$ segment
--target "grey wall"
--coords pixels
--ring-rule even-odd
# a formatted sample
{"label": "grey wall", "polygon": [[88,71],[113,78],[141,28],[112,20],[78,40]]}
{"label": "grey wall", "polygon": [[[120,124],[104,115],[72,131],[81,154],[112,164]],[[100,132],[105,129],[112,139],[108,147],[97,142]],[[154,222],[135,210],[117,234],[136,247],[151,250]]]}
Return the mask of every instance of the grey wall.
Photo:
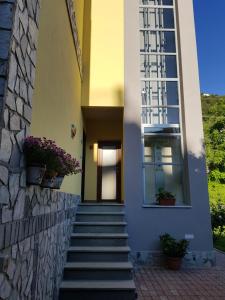
{"label": "grey wall", "polygon": [[130,236],[130,245],[134,253],[137,252],[148,253],[146,252],[157,250],[159,245],[158,241],[160,234],[167,232],[178,238],[184,238],[185,234],[194,234],[194,240],[191,241],[191,248],[193,255],[200,255],[200,260],[204,261],[204,257],[211,257],[211,252],[213,249],[209,208],[203,139],[202,121],[199,86],[194,24],[192,0],[177,0],[178,13],[177,20],[179,25],[180,35],[180,58],[182,63],[180,67],[182,87],[182,104],[184,113],[183,118],[184,153],[186,164],[186,174],[185,181],[187,193],[186,194],[191,204],[191,208],[145,208],[142,206],[143,200],[143,178],[142,159],[140,105],[141,107],[140,90],[139,65],[139,16],[138,9],[139,1],[135,0],[125,0],[125,99],[124,122],[124,140],[125,194],[126,208],[128,223],[128,229]]}

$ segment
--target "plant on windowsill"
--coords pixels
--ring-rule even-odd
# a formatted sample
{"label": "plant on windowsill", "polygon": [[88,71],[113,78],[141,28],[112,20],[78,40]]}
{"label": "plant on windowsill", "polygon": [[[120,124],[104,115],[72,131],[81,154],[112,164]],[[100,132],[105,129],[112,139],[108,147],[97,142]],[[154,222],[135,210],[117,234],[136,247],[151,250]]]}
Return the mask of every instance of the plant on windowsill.
{"label": "plant on windowsill", "polygon": [[169,269],[174,270],[178,270],[181,268],[183,257],[186,255],[188,246],[189,246],[189,241],[182,239],[177,241],[177,240],[167,233],[164,233],[166,234],[160,236],[160,243],[162,251],[165,256],[166,267]]}
{"label": "plant on windowsill", "polygon": [[42,181],[44,175],[46,171],[46,166],[44,162],[45,158],[45,152],[43,142],[41,138],[37,138],[30,136],[25,139],[23,148],[26,159],[27,173],[27,184],[32,185],[40,185]]}
{"label": "plant on windowsill", "polygon": [[157,203],[162,206],[174,206],[176,201],[176,200],[175,196],[171,193],[167,191],[166,191],[162,188],[161,187],[158,191],[158,193],[156,195]]}

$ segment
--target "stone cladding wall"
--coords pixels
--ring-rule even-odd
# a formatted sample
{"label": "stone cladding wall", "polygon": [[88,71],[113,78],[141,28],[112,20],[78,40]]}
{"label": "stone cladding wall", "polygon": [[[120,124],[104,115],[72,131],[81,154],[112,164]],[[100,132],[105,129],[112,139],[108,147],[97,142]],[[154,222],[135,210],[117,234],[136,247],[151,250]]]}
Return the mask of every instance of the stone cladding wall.
{"label": "stone cladding wall", "polygon": [[14,300],[31,299],[39,299],[48,300],[57,299],[58,291],[67,249],[69,244],[69,239],[79,197],[36,187],[26,187],[26,173],[22,145],[24,138],[29,135],[32,112],[32,97],[34,88],[40,7],[41,0],[0,0],[0,299]]}

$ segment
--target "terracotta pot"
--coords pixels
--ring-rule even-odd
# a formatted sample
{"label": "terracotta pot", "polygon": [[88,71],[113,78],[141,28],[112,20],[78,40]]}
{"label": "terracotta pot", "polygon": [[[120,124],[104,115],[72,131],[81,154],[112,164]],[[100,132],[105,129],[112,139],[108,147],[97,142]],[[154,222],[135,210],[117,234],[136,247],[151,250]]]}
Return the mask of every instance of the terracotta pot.
{"label": "terracotta pot", "polygon": [[164,206],[174,206],[176,201],[175,199],[169,198],[162,198],[164,199],[159,199],[159,205]]}
{"label": "terracotta pot", "polygon": [[64,180],[64,176],[57,176],[57,178],[56,176],[54,180],[53,187],[55,189],[60,189],[63,181]]}
{"label": "terracotta pot", "polygon": [[182,258],[178,257],[167,257],[166,260],[166,265],[168,269],[173,270],[180,270],[182,263]]}
{"label": "terracotta pot", "polygon": [[28,166],[27,169],[26,176],[27,184],[30,185],[40,185],[44,176],[46,171],[46,167],[44,166],[32,165],[34,166]]}

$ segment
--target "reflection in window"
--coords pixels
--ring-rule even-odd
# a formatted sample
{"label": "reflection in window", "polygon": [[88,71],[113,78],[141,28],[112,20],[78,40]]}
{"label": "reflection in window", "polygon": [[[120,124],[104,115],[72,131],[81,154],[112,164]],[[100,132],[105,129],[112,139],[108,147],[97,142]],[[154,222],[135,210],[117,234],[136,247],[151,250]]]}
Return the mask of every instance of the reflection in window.
{"label": "reflection in window", "polygon": [[160,8],[146,8],[142,7],[141,9],[140,7],[140,28],[152,28],[150,29],[159,28],[174,29],[174,18],[173,9],[171,8],[164,8],[166,9]]}
{"label": "reflection in window", "polygon": [[142,92],[141,90],[142,98],[142,105],[162,106],[173,105],[178,105],[179,101],[178,100],[178,84],[177,82],[167,81],[142,81]]}
{"label": "reflection in window", "polygon": [[141,37],[140,46],[141,52],[145,52],[152,53],[156,52],[169,53],[174,53],[176,52],[175,33],[174,31],[157,31],[145,30],[141,30],[140,33]]}
{"label": "reflection in window", "polygon": [[175,194],[177,204],[182,204],[183,195],[182,186],[182,174],[183,170],[182,166],[181,145],[180,136],[171,137],[162,138],[164,137],[145,136],[144,141],[144,152],[145,174],[145,204],[154,204],[156,201],[155,195],[161,187],[162,188]]}
{"label": "reflection in window", "polygon": [[171,124],[175,124],[173,125],[179,124],[179,108],[175,108],[153,107],[143,107],[142,110],[142,124],[160,125]]}
{"label": "reflection in window", "polygon": [[140,67],[141,73],[141,77],[146,78],[176,78],[177,76],[177,69],[176,56],[174,55],[154,55],[144,54],[142,55],[141,56],[141,69]]}
{"label": "reflection in window", "polygon": [[140,5],[166,5],[170,6],[171,5],[172,7],[173,3],[173,0],[139,0]]}

